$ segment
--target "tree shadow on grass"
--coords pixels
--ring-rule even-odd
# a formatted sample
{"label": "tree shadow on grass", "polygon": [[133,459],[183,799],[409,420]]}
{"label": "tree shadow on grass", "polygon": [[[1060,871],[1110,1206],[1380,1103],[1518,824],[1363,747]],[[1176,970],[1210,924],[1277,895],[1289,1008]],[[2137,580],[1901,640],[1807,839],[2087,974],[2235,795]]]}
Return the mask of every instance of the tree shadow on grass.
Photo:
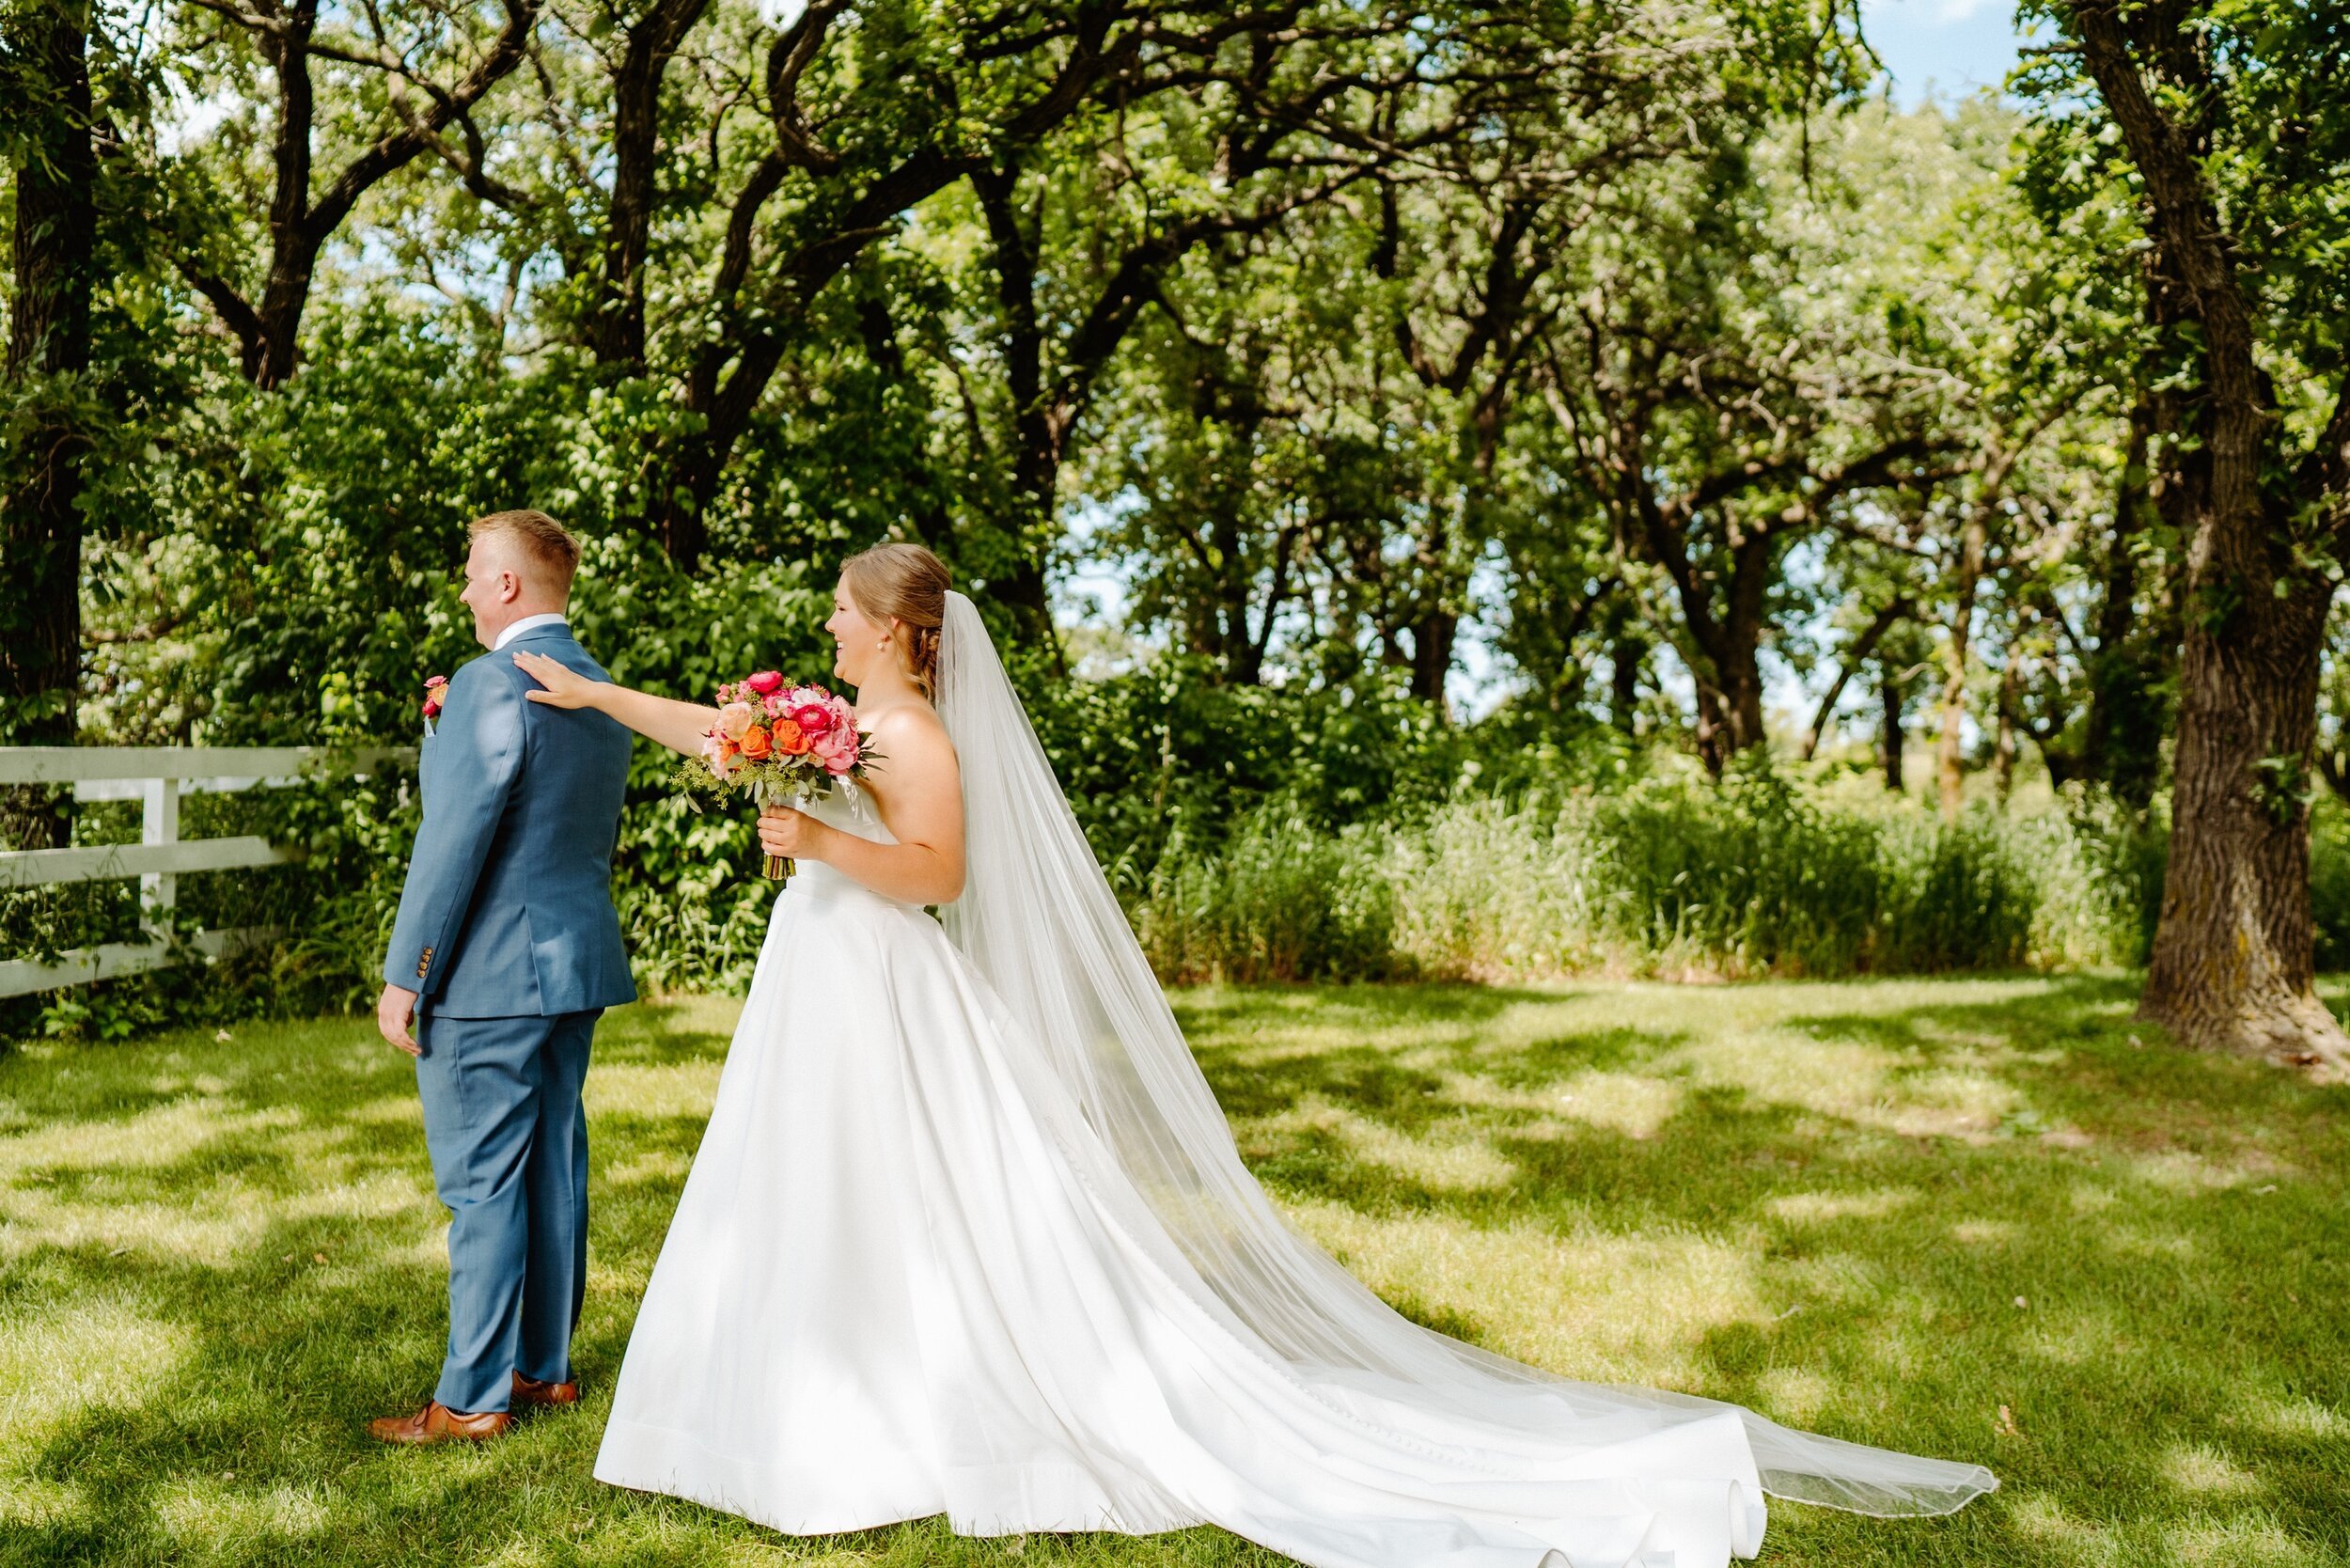
{"label": "tree shadow on grass", "polygon": [[[2008,1490],[1955,1519],[1898,1524],[1779,1508],[1765,1560],[1848,1564],[2338,1563],[2350,1560],[2339,1499],[2350,1480],[2350,1350],[2335,1306],[2350,1295],[2341,1095],[2248,1065],[2178,1055],[2130,1022],[2127,982],[2085,980],[1738,988],[1666,996],[1646,1023],[1590,1013],[1590,992],[1373,988],[1215,993],[1183,999],[1186,1027],[1253,1163],[1279,1196],[1386,1223],[1453,1225],[1490,1235],[1493,1259],[1530,1230],[1606,1257],[1684,1243],[1736,1263],[1727,1294],[1594,1319],[1620,1364],[1836,1435],[1991,1465]],[[692,1103],[723,1055],[730,1011],[688,1005],[617,1013],[599,1036],[599,1062],[655,1092],[596,1117],[593,1279],[577,1351],[589,1403],[480,1451],[384,1452],[363,1435],[367,1417],[412,1407],[431,1385],[444,1325],[439,1231],[407,1068],[355,1024],[312,1026],[227,1046],[189,1040],[0,1063],[0,1562],[703,1562],[841,1558],[876,1562],[1004,1562],[1012,1544],[957,1540],[937,1522],[798,1544],[693,1505],[610,1491],[588,1474],[636,1301],[703,1124]],[[1508,1351],[1545,1328],[1492,1290],[1482,1262],[1461,1278],[1388,1291],[1398,1306],[1441,1330]],[[1276,1563],[1274,1557],[1201,1530],[1166,1541],[1035,1540],[1023,1561]],[[1548,1363],[1585,1375],[1608,1361],[1568,1347]],[[1733,1041],[1721,1020],[1770,1003]]]}
{"label": "tree shadow on grass", "polygon": [[1208,1529],[1136,1544],[1095,1536],[1027,1543],[958,1539],[938,1519],[803,1542],[687,1502],[603,1487],[590,1473],[642,1285],[674,1209],[735,1010],[693,1003],[621,1011],[598,1034],[598,1065],[617,1070],[592,1096],[591,1280],[574,1356],[588,1398],[579,1409],[534,1417],[513,1436],[478,1449],[385,1450],[364,1435],[368,1417],[410,1411],[431,1391],[446,1325],[444,1215],[433,1199],[409,1064],[352,1023],[240,1030],[233,1043],[180,1036],[112,1050],[40,1051],[0,1065],[0,1564],[219,1564],[457,1562],[692,1564],[817,1560],[901,1565],[1053,1561],[1275,1564],[1281,1560]]}
{"label": "tree shadow on grass", "polygon": [[[1281,1196],[1408,1226],[1432,1222],[1495,1232],[1500,1248],[1530,1228],[1557,1236],[1561,1260],[1688,1236],[1740,1259],[1738,1285],[1678,1338],[1638,1322],[1636,1300],[1588,1347],[1550,1358],[1579,1376],[1644,1354],[1665,1382],[1855,1440],[1982,1463],[2003,1476],[2007,1492],[1959,1519],[1894,1525],[1784,1507],[1774,1534],[1788,1561],[2338,1563],[2349,1560],[2350,1334],[2331,1309],[2350,1289],[2350,1209],[2331,1177],[2350,1152],[2341,1119],[2350,1098],[2255,1063],[2182,1054],[2132,1018],[2133,981],[2084,977],[1968,984],[1902,982],[1757,988],[1777,1009],[1723,1040],[1697,1020],[1757,1004],[1756,993],[1693,993],[1678,1027],[1562,1028],[1509,1050],[1472,1037],[1416,1047],[1402,1067],[1377,1043],[1283,1056],[1277,1038],[1208,1039],[1200,1052],[1261,1174]],[[1447,1290],[1388,1285],[1390,1300],[1419,1322],[1506,1352],[1545,1344],[1539,1325],[1486,1309],[1474,1275]],[[1637,1077],[1673,1092],[1649,1125],[1544,1105],[1541,1090]],[[1505,1181],[1480,1166],[1433,1157],[1467,1141],[1506,1161]],[[1561,1278],[1561,1305],[1581,1310],[1575,1284]]]}

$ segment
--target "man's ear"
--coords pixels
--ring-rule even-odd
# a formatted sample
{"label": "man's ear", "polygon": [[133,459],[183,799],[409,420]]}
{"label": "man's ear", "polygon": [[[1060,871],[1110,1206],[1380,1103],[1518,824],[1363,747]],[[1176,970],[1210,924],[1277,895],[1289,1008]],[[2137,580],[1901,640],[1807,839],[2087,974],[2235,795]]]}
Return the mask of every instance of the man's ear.
{"label": "man's ear", "polygon": [[499,594],[500,602],[509,604],[519,599],[524,589],[519,573],[509,570],[500,572],[501,581]]}

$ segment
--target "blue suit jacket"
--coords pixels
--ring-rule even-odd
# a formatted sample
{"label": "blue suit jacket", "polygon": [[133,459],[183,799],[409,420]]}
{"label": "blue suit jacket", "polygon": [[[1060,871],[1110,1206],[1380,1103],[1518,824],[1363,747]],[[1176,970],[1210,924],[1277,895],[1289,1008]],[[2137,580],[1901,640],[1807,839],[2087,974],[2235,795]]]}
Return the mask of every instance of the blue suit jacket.
{"label": "blue suit jacket", "polygon": [[561,625],[525,631],[502,650],[464,665],[450,682],[435,731],[422,742],[420,771],[423,815],[384,970],[386,982],[419,992],[419,1011],[456,1017],[550,1015],[616,1006],[635,996],[610,889],[610,866],[633,744],[625,728],[592,710],[562,710],[525,699],[536,684],[511,660],[513,651],[537,651],[599,682],[609,677]]}

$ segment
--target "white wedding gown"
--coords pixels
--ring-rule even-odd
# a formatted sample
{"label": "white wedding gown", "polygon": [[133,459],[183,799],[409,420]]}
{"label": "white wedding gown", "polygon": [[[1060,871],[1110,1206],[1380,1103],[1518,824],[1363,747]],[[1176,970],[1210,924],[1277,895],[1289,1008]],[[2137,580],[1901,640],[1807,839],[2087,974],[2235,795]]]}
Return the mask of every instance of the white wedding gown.
{"label": "white wedding gown", "polygon": [[[595,1474],[610,1483],[689,1498],[793,1534],[846,1531],[944,1513],[958,1532],[1160,1531],[1210,1522],[1318,1568],[1713,1568],[1760,1549],[1768,1489],[1879,1513],[1946,1512],[1996,1484],[1986,1471],[1793,1434],[1727,1403],[1567,1382],[1467,1349],[1396,1316],[1253,1199],[1171,1191],[1183,1160],[1151,1165],[1117,1139],[1136,1130],[1048,1039],[1066,1020],[1028,1023],[933,918],[807,862],[776,905],[706,1132],[634,1329]],[[817,808],[833,824],[886,841],[881,823],[837,797]],[[992,864],[975,816],[973,876]],[[971,742],[959,735],[974,812]]]}

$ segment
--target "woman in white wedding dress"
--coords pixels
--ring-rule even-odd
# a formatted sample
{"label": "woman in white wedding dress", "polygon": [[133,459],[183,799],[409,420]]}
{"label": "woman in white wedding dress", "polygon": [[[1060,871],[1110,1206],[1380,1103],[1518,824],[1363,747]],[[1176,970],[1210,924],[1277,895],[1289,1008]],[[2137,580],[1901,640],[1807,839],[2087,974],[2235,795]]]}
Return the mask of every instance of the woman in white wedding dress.
{"label": "woman in white wedding dress", "polygon": [[[1793,1432],[1735,1406],[1680,1395],[1572,1382],[1468,1347],[1404,1320],[1281,1220],[1252,1179],[1046,763],[975,609],[918,546],[885,544],[848,564],[828,626],[880,761],[860,795],[761,816],[762,839],[802,865],[777,904],[704,1137],[634,1329],[595,1474],[612,1484],[687,1497],[794,1534],[846,1531],[944,1513],[958,1532],[1160,1531],[1210,1522],[1319,1568],[1715,1568],[1759,1551],[1768,1494],[1882,1515],[1949,1513],[1997,1485],[1989,1471]],[[527,660],[547,702],[597,708],[689,755],[716,712],[604,685]]]}

